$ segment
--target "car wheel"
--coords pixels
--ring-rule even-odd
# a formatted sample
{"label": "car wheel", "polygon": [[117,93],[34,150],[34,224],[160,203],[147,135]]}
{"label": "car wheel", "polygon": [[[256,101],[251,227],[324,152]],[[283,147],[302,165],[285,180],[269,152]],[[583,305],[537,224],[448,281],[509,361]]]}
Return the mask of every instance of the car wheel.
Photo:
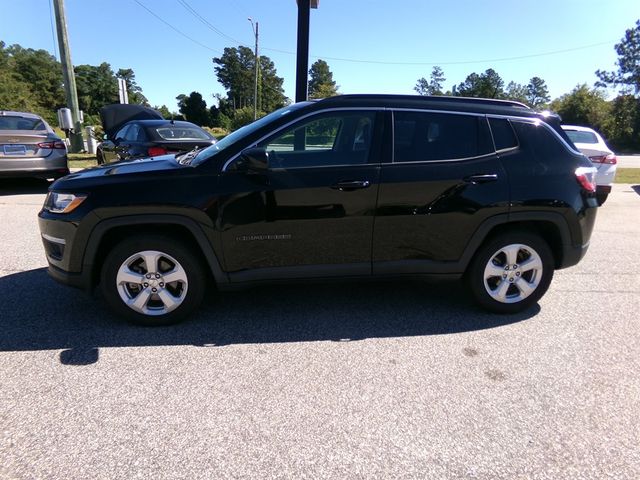
{"label": "car wheel", "polygon": [[101,291],[106,301],[115,312],[135,323],[147,326],[157,326],[173,324],[183,319],[196,309],[201,302],[205,291],[206,279],[200,260],[175,239],[158,235],[146,235],[132,238],[119,243],[106,257],[101,273]]}
{"label": "car wheel", "polygon": [[535,234],[511,232],[497,236],[483,245],[476,254],[470,265],[466,275],[467,284],[476,302],[487,310],[498,313],[516,313],[527,309],[539,300],[547,290],[553,277],[554,269],[554,261],[550,247],[541,237]]}

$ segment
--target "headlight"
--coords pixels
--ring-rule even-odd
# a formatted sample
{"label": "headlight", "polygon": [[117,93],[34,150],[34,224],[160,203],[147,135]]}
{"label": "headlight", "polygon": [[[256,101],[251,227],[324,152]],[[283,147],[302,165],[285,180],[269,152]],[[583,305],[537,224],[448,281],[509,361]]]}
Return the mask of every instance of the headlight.
{"label": "headlight", "polygon": [[66,193],[49,192],[45,200],[44,209],[52,213],[69,213],[76,209],[87,197],[84,195],[78,195]]}

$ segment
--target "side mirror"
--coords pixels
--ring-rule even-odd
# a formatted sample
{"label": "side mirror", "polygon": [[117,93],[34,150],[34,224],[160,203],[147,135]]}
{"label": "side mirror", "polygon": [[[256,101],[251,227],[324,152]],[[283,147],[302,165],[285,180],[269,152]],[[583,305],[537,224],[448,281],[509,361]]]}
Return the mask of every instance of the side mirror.
{"label": "side mirror", "polygon": [[249,148],[243,151],[235,163],[235,171],[242,171],[250,173],[261,173],[266,171],[269,167],[269,153],[263,148],[253,147],[255,148]]}
{"label": "side mirror", "polygon": [[109,135],[105,134],[104,133],[103,138],[104,141],[108,140],[108,136]]}

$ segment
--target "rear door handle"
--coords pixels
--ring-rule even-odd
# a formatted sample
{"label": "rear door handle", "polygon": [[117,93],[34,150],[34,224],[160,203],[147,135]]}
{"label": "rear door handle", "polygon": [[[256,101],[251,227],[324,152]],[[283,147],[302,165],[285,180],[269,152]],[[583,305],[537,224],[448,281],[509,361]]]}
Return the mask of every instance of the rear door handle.
{"label": "rear door handle", "polygon": [[493,182],[498,180],[498,174],[475,174],[477,175],[466,176],[463,180],[467,183],[475,184],[479,184]]}
{"label": "rear door handle", "polygon": [[351,180],[347,181],[341,181],[331,187],[332,189],[336,189],[342,191],[353,191],[353,190],[366,188],[370,186],[370,182],[365,180]]}

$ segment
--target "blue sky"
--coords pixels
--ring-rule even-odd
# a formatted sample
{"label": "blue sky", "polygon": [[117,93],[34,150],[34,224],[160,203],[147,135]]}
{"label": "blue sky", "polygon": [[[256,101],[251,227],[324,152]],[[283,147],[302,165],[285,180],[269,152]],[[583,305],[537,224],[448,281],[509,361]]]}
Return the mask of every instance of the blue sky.
{"label": "blue sky", "polygon": [[[574,0],[500,1],[496,0],[443,2],[408,0],[320,0],[319,8],[311,13],[310,63],[321,57],[328,62],[342,93],[412,93],[417,79],[422,76],[428,77],[433,65],[440,65],[445,72],[447,89],[463,81],[468,74],[494,68],[506,82],[526,83],[534,75],[545,79],[553,98],[568,92],[579,83],[594,84],[596,68],[612,70],[617,57],[613,47],[640,16],[637,0]],[[224,47],[242,44],[253,47],[253,34],[247,16],[259,21],[261,53],[271,58],[284,82],[285,93],[292,99],[295,95],[296,0],[183,0],[211,25],[206,25],[195,17],[177,0],[65,0],[73,64],[111,63],[113,69],[132,68],[152,106],[165,104],[174,111],[178,94],[199,91],[210,105],[214,93],[225,94],[215,77],[211,57],[220,55]],[[9,44],[18,43],[26,47],[46,49],[57,55],[52,36],[49,0],[0,0],[0,39]],[[198,43],[187,39],[144,9],[138,2]]]}

